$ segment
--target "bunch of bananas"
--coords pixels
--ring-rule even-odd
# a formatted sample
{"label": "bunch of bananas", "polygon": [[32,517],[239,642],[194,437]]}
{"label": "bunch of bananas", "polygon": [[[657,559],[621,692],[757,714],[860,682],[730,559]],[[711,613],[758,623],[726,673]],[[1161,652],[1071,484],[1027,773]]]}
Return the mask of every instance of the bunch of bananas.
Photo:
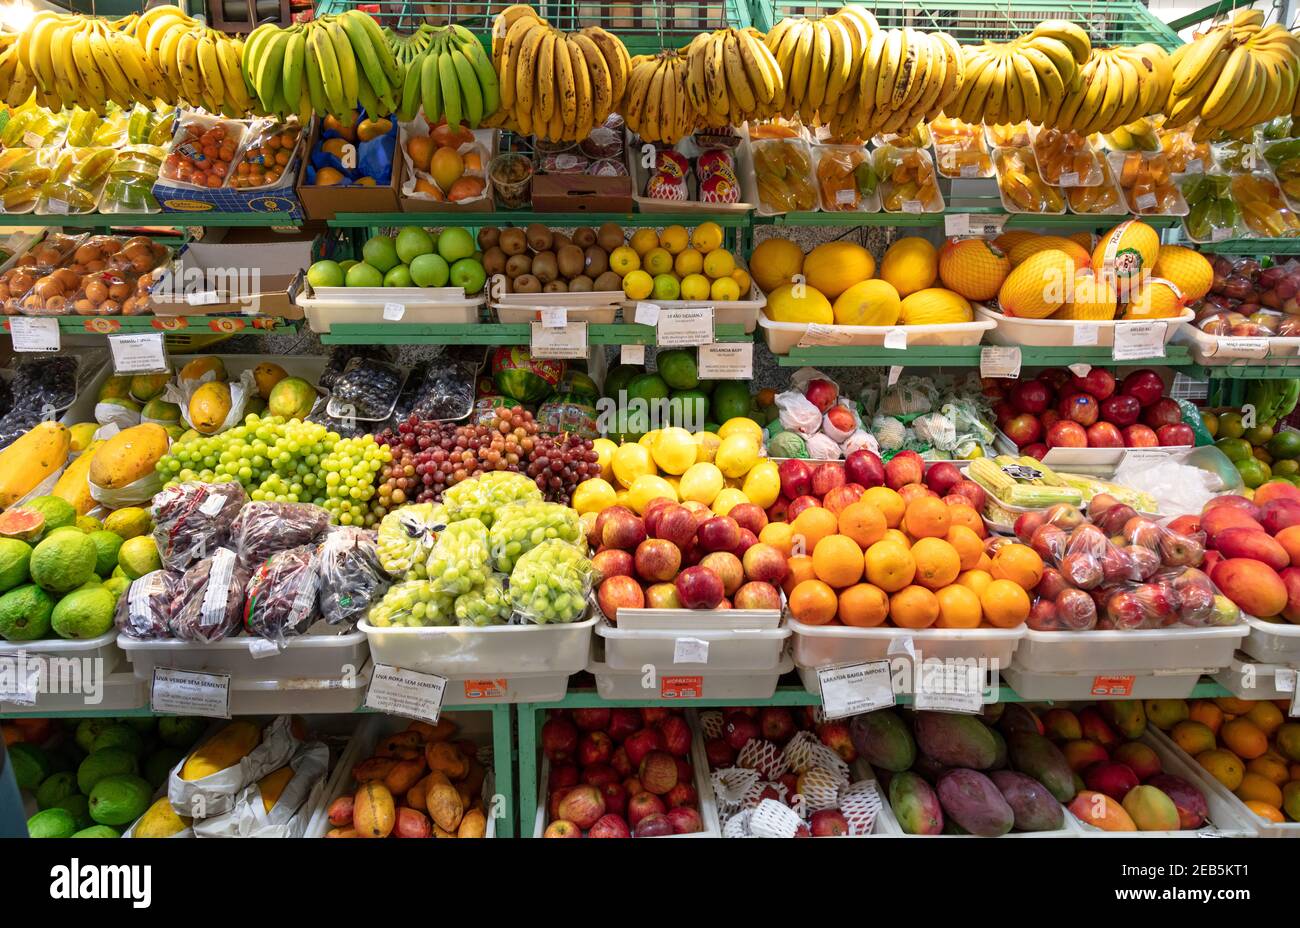
{"label": "bunch of bananas", "polygon": [[1173,80],[1163,111],[1167,114],[1166,127],[1177,128],[1199,117],[1196,135],[1203,140],[1218,130],[1232,130],[1268,121],[1282,114],[1295,111],[1297,88],[1300,84],[1300,40],[1277,23],[1263,27],[1263,12],[1252,9],[1239,10],[1230,22],[1216,27],[1175,50],[1172,56]]}
{"label": "bunch of bananas", "polygon": [[1080,67],[1089,62],[1092,51],[1088,33],[1073,23],[1061,20],[1048,20],[1038,25],[1031,33],[1007,43],[987,43],[965,47],[966,85],[945,112],[968,123],[1017,124],[1027,119],[1037,124],[1054,125],[1058,113],[1063,111],[1067,99],[1081,88]]}
{"label": "bunch of bananas", "polygon": [[145,60],[161,77],[166,90],[157,96],[169,103],[179,103],[235,118],[244,116],[253,109],[253,100],[242,73],[243,41],[217,31],[190,17],[176,6],[159,6],[151,9],[137,18],[133,28],[136,44],[142,48]]}
{"label": "bunch of bananas", "polygon": [[569,35],[558,31],[526,5],[518,4],[506,8],[495,18],[492,34],[492,61],[500,82],[501,111],[490,121],[550,141],[585,139],[621,102],[629,85],[632,61],[621,40],[600,27],[588,27]]}
{"label": "bunch of bananas", "polygon": [[1067,94],[1052,123],[1064,130],[1073,130],[1085,135],[1097,132],[1111,133],[1141,117],[1160,112],[1168,95],[1173,78],[1172,61],[1164,50],[1152,44],[1146,43],[1137,46],[1095,49],[1080,71],[1080,86]]}
{"label": "bunch of bananas", "polygon": [[304,125],[312,112],[353,119],[359,103],[371,120],[394,113],[404,76],[379,26],[367,13],[351,8],[337,16],[328,15],[283,29],[273,24],[261,24],[246,38],[242,77],[257,99],[256,109],[267,115],[298,113]]}
{"label": "bunch of bananas", "polygon": [[426,50],[414,58],[406,68],[398,111],[399,117],[406,121],[413,119],[422,106],[427,121],[433,127],[445,116],[449,125],[456,126],[466,121],[471,129],[478,128],[485,117],[496,113],[501,103],[497,74],[481,44],[468,29],[458,24],[433,33]]}
{"label": "bunch of bananas", "polygon": [[0,32],[0,99],[11,109],[21,106],[32,96],[35,86],[35,81],[25,62],[18,54],[18,34]]}
{"label": "bunch of bananas", "polygon": [[880,31],[875,16],[861,7],[845,6],[832,14],[815,19],[787,17],[776,23],[765,38],[766,47],[771,51],[782,73],[785,91],[780,110],[788,119],[798,113],[804,125],[828,125],[836,114],[842,116],[856,104],[863,63],[873,36]]}
{"label": "bunch of bananas", "polygon": [[[786,95],[783,72],[759,31],[749,29],[727,28],[697,35],[684,50],[687,71],[686,90],[699,122],[711,127],[738,126],[750,119],[767,119],[782,111]],[[678,136],[664,141],[677,142]]]}
{"label": "bunch of bananas", "polygon": [[646,142],[663,142],[671,145],[694,130],[699,116],[688,85],[688,61],[675,50],[666,50],[654,55],[633,56],[628,86],[623,101],[622,112],[628,127]]}
{"label": "bunch of bananas", "polygon": [[401,34],[388,27],[381,27],[389,48],[403,73],[428,49],[437,30],[427,23],[422,23],[413,33]]}
{"label": "bunch of bananas", "polygon": [[832,136],[841,139],[864,138],[887,133],[907,134],[921,121],[935,118],[951,103],[966,82],[966,68],[961,49],[955,39],[943,32],[925,33],[910,29],[877,31],[873,34],[862,65],[854,104],[842,114],[837,113],[829,123]]}
{"label": "bunch of bananas", "polygon": [[1300,380],[1292,379],[1271,379],[1269,380],[1251,381],[1246,390],[1246,404],[1255,406],[1258,425],[1274,426],[1279,420],[1289,415],[1295,409],[1300,398]]}

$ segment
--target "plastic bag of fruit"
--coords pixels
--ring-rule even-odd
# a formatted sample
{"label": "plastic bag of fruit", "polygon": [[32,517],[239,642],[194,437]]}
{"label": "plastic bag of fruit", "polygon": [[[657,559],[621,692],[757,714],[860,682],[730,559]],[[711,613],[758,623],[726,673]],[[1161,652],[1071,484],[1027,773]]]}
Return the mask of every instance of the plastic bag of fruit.
{"label": "plastic bag of fruit", "polygon": [[238,514],[231,528],[231,544],[238,552],[241,565],[247,569],[252,569],[278,552],[316,542],[329,525],[329,512],[323,508],[312,504],[253,501],[245,505]]}
{"label": "plastic bag of fruit", "polygon": [[42,186],[34,211],[39,215],[78,215],[94,212],[109,176],[109,171],[116,158],[116,153],[111,147],[64,149],[59,155],[48,179]]}
{"label": "plastic bag of fruit", "polygon": [[1060,214],[1065,212],[1065,200],[1058,188],[1048,184],[1042,177],[1031,147],[1012,148],[996,148],[993,157],[1002,205],[1011,213],[1033,213]]}
{"label": "plastic bag of fruit", "polygon": [[541,492],[534,481],[524,475],[508,471],[492,471],[459,483],[449,488],[444,495],[443,502],[449,523],[465,519],[476,519],[486,526],[491,527],[497,510],[511,503],[531,500],[538,501],[542,499]]}
{"label": "plastic bag of fruit", "polygon": [[402,507],[384,516],[378,529],[376,551],[380,565],[391,577],[409,580],[425,578],[425,563],[440,531],[445,527],[447,521],[445,507],[430,503],[421,503]]}
{"label": "plastic bag of fruit", "polygon": [[133,581],[125,594],[119,597],[115,613],[115,626],[119,633],[138,640],[152,640],[171,638],[170,621],[175,587],[181,575],[162,570],[156,570],[142,576]]}
{"label": "plastic bag of fruit", "polygon": [[196,112],[184,112],[176,122],[170,147],[159,174],[160,180],[171,186],[199,188],[218,188],[226,186],[231,165],[244,142],[248,127],[238,120],[226,119]]}
{"label": "plastic bag of fruit", "polygon": [[818,198],[815,186],[811,148],[800,139],[766,139],[751,141],[752,156],[757,187],[758,210],[761,215],[772,215],[795,211],[811,211],[818,207]]}
{"label": "plastic bag of fruit", "polygon": [[483,585],[491,571],[491,552],[487,527],[475,517],[453,522],[439,533],[425,565],[427,578],[433,591],[458,596]]}
{"label": "plastic bag of fruit", "polygon": [[408,580],[394,585],[388,589],[381,600],[370,608],[366,621],[377,627],[411,627],[448,626],[454,623],[454,606],[456,598],[453,594],[436,591],[429,580]]}
{"label": "plastic bag of fruit", "polygon": [[98,209],[102,213],[156,213],[162,210],[152,192],[153,185],[157,180],[163,160],[166,156],[165,149],[155,145],[140,144],[128,146],[117,151],[115,160],[109,169],[109,178],[101,196]]}
{"label": "plastic bag of fruit", "polygon": [[592,565],[583,549],[558,539],[546,540],[520,557],[510,575],[509,588],[512,607],[524,620],[540,624],[571,623],[579,620],[585,615],[592,582]]}
{"label": "plastic bag of fruit", "polygon": [[944,201],[938,188],[936,171],[929,153],[921,149],[900,148],[886,146],[876,149],[873,155],[873,169],[880,182],[879,194],[883,208],[889,212],[914,213],[931,213],[944,211]]}
{"label": "plastic bag of fruit", "polygon": [[466,627],[480,627],[505,624],[509,621],[513,611],[510,595],[507,588],[508,575],[500,573],[492,573],[487,579],[483,586],[455,598],[454,613],[457,624]]}
{"label": "plastic bag of fruit", "polygon": [[[0,206],[5,214],[15,215],[29,213],[34,210],[42,187],[51,176],[56,157],[55,152],[44,149],[20,148],[9,148],[0,152]],[[11,294],[16,298],[23,294]]]}
{"label": "plastic bag of fruit", "polygon": [[381,565],[375,531],[351,527],[336,527],[329,530],[319,548],[319,606],[322,617],[331,625],[341,625],[355,622],[367,612],[371,605],[379,600],[392,583]]}
{"label": "plastic bag of fruit", "polygon": [[217,484],[184,483],[167,486],[153,497],[151,513],[154,524],[153,536],[164,568],[174,571],[184,571],[219,548],[226,547],[230,541],[232,527],[240,510],[248,500],[243,489],[237,481]]}
{"label": "plastic bag of fruit", "polygon": [[244,614],[245,590],[250,571],[240,566],[237,554],[228,548],[218,548],[212,556],[198,562],[184,573],[176,583],[169,626],[173,636],[186,641],[209,642],[224,639],[239,629]]}
{"label": "plastic bag of fruit", "polygon": [[229,172],[229,186],[243,190],[270,188],[292,183],[302,132],[295,116],[284,122],[267,119],[255,121],[245,135],[243,147]]}
{"label": "plastic bag of fruit", "polygon": [[319,618],[318,593],[320,581],[320,560],[316,546],[312,544],[277,552],[253,570],[245,589],[245,627],[248,632],[271,641],[283,650],[289,637],[301,635]]}
{"label": "plastic bag of fruit", "polygon": [[880,201],[877,195],[878,179],[869,153],[864,146],[817,145],[813,149],[816,161],[816,174],[822,211],[880,211]]}
{"label": "plastic bag of fruit", "polygon": [[532,500],[510,504],[498,510],[489,533],[489,546],[494,567],[508,575],[521,555],[546,540],[555,538],[580,546],[587,544],[577,512],[571,508],[557,503]]}
{"label": "plastic bag of fruit", "polygon": [[822,413],[818,407],[796,389],[778,394],[775,399],[779,421],[785,429],[797,432],[806,437],[816,434],[820,430],[822,422]]}

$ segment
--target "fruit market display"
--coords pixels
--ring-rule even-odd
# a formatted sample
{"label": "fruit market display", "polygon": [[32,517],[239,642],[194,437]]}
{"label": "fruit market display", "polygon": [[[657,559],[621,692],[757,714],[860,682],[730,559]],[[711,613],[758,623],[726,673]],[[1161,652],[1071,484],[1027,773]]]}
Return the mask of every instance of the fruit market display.
{"label": "fruit market display", "polygon": [[487,152],[470,131],[461,126],[444,121],[431,125],[427,134],[419,132],[414,125],[409,126],[404,148],[415,175],[415,181],[411,193],[426,196],[436,202],[464,203],[483,197],[486,183]]}
{"label": "fruit market display", "polygon": [[430,35],[427,47],[406,63],[400,90],[399,116],[406,121],[412,120],[420,109],[431,126],[437,124],[444,114],[449,126],[458,126],[464,121],[472,129],[477,129],[485,117],[496,113],[502,101],[497,75],[484,48],[475,36],[463,26],[454,24]]}
{"label": "fruit market display", "polygon": [[1202,418],[1217,447],[1229,458],[1247,488],[1253,490],[1276,478],[1293,479],[1300,471],[1292,429],[1275,429],[1279,424],[1278,417],[1290,415],[1296,401],[1297,389],[1290,381],[1262,381],[1247,392],[1247,404],[1257,410],[1259,418],[1251,428],[1245,428],[1241,411],[1233,409],[1202,413]]}
{"label": "fruit market display", "polygon": [[1289,552],[1299,532],[1290,530],[1300,519],[1300,490],[1281,479],[1262,484],[1249,499],[1236,495],[1223,495],[1211,499],[1200,514],[1181,517],[1206,535],[1206,560],[1211,578],[1243,612],[1267,621],[1300,622],[1300,602],[1291,591],[1300,575]]}
{"label": "fruit market display", "polygon": [[[609,272],[621,278],[621,288],[627,300],[698,301],[736,302],[750,297],[751,276],[728,249],[723,248],[723,230],[714,222],[705,222],[689,231],[681,225],[670,225],[659,231],[652,229],[639,229],[623,244],[608,250],[606,261]],[[614,244],[614,229],[604,229],[608,244]]]}
{"label": "fruit market display", "polygon": [[1210,289],[1197,313],[1194,325],[1208,334],[1219,336],[1227,335],[1253,337],[1289,337],[1300,330],[1292,320],[1295,311],[1300,309],[1296,296],[1300,263],[1289,261],[1263,268],[1258,260],[1250,258],[1232,260],[1224,256],[1216,256],[1211,263],[1214,275]]}
{"label": "fruit market display", "polygon": [[397,122],[385,117],[371,117],[365,110],[352,110],[339,116],[327,115],[320,120],[318,135],[309,153],[303,177],[305,186],[368,187],[386,185],[391,182],[399,134]]}
{"label": "fruit market display", "polygon": [[625,258],[626,238],[624,230],[615,223],[606,223],[597,228],[580,227],[567,232],[555,232],[539,222],[523,228],[486,226],[479,230],[477,239],[485,272],[493,279],[499,275],[504,279],[506,293],[622,292],[624,276],[611,267],[611,256],[618,251],[621,260]]}
{"label": "fruit market display", "polygon": [[475,237],[464,227],[446,227],[435,235],[422,228],[411,227],[403,229],[395,235],[378,234],[371,237],[362,246],[360,259],[339,260],[323,259],[313,263],[307,270],[307,280],[315,288],[353,287],[357,288],[461,287],[468,296],[483,290],[486,279],[485,267],[476,250]]}

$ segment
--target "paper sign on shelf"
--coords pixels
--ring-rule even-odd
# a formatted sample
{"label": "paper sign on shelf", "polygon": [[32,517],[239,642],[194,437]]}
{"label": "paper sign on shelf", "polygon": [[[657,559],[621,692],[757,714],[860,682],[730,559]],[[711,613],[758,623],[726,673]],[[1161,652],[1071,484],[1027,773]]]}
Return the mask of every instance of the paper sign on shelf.
{"label": "paper sign on shelf", "polygon": [[421,720],[436,724],[440,716],[447,682],[446,678],[432,674],[397,668],[387,664],[375,663],[365,699],[364,706],[384,713]]}
{"label": "paper sign on shelf", "polygon": [[646,346],[639,344],[625,344],[620,347],[620,363],[630,365],[644,365],[646,356]]}
{"label": "paper sign on shelf", "polygon": [[1222,354],[1226,357],[1251,358],[1261,359],[1268,356],[1270,347],[1268,338],[1258,337],[1243,337],[1221,336],[1218,340],[1216,348],[1216,354]]}
{"label": "paper sign on shelf", "polygon": [[972,667],[943,665],[932,669],[923,663],[914,667],[914,684],[913,705],[916,710],[939,711],[962,714],[980,714],[983,708],[982,675],[978,668]]}
{"label": "paper sign on shelf", "polygon": [[959,236],[965,236],[970,234],[970,215],[963,213],[949,213],[944,216],[945,235],[949,237]]}
{"label": "paper sign on shelf", "polygon": [[890,387],[894,386],[897,382],[904,368],[898,365],[894,365],[889,368],[887,379],[887,386]]}
{"label": "paper sign on shelf", "polygon": [[10,318],[9,323],[12,344],[15,352],[58,352],[62,346],[58,318],[49,318],[15,316]]}
{"label": "paper sign on shelf", "polygon": [[699,379],[748,380],[753,379],[753,342],[735,342],[733,343],[715,343],[699,346],[697,362]]}
{"label": "paper sign on shelf", "polygon": [[386,321],[392,321],[396,322],[401,321],[405,314],[406,308],[404,304],[392,302],[386,302],[383,307],[383,319]]}
{"label": "paper sign on shelf", "polygon": [[530,348],[534,357],[553,359],[584,359],[587,355],[587,322],[569,322],[562,328],[550,328],[539,322],[533,322],[531,326]]}
{"label": "paper sign on shelf", "polygon": [[1166,353],[1165,346],[1165,338],[1168,322],[1154,322],[1124,323],[1116,324],[1113,349],[1113,359],[1117,361],[1164,357]]}
{"label": "paper sign on shelf", "polygon": [[1295,693],[1297,684],[1297,670],[1293,668],[1278,667],[1275,671],[1274,680],[1274,688],[1280,692],[1287,693]]}
{"label": "paper sign on shelf", "polygon": [[1146,447],[1144,448],[1129,448],[1124,450],[1123,460],[1127,463],[1131,462],[1139,464],[1156,464],[1163,463],[1170,458],[1171,450],[1164,448],[1156,448]]}
{"label": "paper sign on shelf", "polygon": [[1099,326],[1094,323],[1076,323],[1072,328],[1072,345],[1077,346],[1094,346],[1098,344],[1099,336]]}
{"label": "paper sign on shelf", "polygon": [[893,327],[885,333],[883,341],[883,347],[892,350],[906,350],[908,343],[908,334],[905,329],[898,327]]}
{"label": "paper sign on shelf", "polygon": [[708,664],[709,641],[690,637],[675,638],[673,664]]}
{"label": "paper sign on shelf", "polygon": [[661,347],[691,347],[710,344],[714,341],[713,307],[684,308],[679,306],[660,310],[657,327],[656,344]]}
{"label": "paper sign on shelf", "polygon": [[542,307],[539,311],[542,326],[546,328],[564,328],[568,324],[567,313],[567,308],[563,307]]}
{"label": "paper sign on shelf", "polygon": [[847,345],[851,341],[852,335],[842,328],[830,325],[817,323],[810,323],[798,341],[798,347],[825,346],[836,346]]}
{"label": "paper sign on shelf", "polygon": [[40,686],[40,673],[42,662],[38,660],[31,660],[24,665],[21,661],[15,661],[17,672],[7,676],[4,685],[0,685],[0,701],[23,707],[35,707]]}
{"label": "paper sign on shelf", "polygon": [[634,321],[637,324],[656,326],[659,320],[661,310],[658,304],[642,301],[638,301],[635,308]]}
{"label": "paper sign on shelf", "polygon": [[1020,376],[1021,364],[1021,349],[1016,346],[986,346],[981,348],[980,365],[980,376],[987,378],[1003,378],[1016,379]]}
{"label": "paper sign on shelf", "polygon": [[152,712],[164,714],[230,719],[230,675],[155,667],[152,680],[150,701]]}
{"label": "paper sign on shelf", "polygon": [[818,675],[824,715],[828,720],[832,720],[894,706],[896,701],[893,689],[889,661],[881,660],[818,669]]}
{"label": "paper sign on shelf", "polygon": [[146,333],[144,334],[112,335],[108,337],[115,373],[124,374],[162,372],[168,369],[164,337],[162,333]]}

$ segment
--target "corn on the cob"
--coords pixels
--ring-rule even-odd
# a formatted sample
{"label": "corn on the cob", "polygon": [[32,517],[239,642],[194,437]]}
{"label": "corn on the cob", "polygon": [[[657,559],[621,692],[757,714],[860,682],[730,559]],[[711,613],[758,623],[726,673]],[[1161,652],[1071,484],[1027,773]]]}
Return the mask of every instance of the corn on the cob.
{"label": "corn on the cob", "polygon": [[1060,503],[1080,505],[1082,501],[1082,493],[1075,487],[1050,485],[1044,477],[1014,477],[1002,468],[1013,466],[1027,466],[1042,474],[1044,469],[1041,463],[1031,458],[1021,460],[1008,456],[1000,456],[995,459],[976,459],[970,462],[967,472],[969,476],[1000,500],[1011,505],[1033,508],[1045,507]]}
{"label": "corn on the cob", "polygon": [[1113,496],[1121,503],[1126,504],[1141,512],[1152,513],[1157,512],[1158,503],[1154,497],[1147,493],[1119,484],[1082,475],[1059,474],[1066,484],[1080,490],[1086,501],[1090,501],[1094,496],[1103,493]]}

